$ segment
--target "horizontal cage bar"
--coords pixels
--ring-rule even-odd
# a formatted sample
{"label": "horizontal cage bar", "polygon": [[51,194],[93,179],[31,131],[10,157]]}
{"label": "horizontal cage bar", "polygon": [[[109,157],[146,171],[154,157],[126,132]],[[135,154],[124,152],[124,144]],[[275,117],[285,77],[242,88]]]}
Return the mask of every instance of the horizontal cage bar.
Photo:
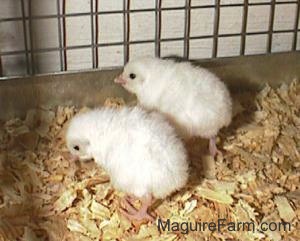
{"label": "horizontal cage bar", "polygon": [[[92,13],[93,16],[94,15],[118,14],[128,13],[145,12],[165,11],[180,10],[193,9],[214,8],[217,6],[215,5],[205,5],[201,6],[196,6],[184,7],[186,6],[178,7],[169,7],[157,9],[156,8],[138,9],[123,10],[107,11],[100,11]],[[57,15],[58,14],[42,15],[38,15],[30,17],[33,19],[48,19],[60,17],[61,18],[75,17],[86,16],[90,16],[91,14],[90,12],[85,12],[83,13],[73,13]],[[20,21],[24,19],[21,17],[13,17],[11,18],[0,18],[0,23],[2,22],[13,21]],[[220,8],[227,7],[242,7],[245,5],[242,3],[238,4],[220,4]],[[249,3],[248,6],[269,6],[272,4],[268,2],[264,2],[262,3]],[[292,4],[296,4],[299,2],[297,1],[290,1],[288,2],[276,2],[276,5]],[[29,20],[28,16],[25,16],[25,20]]]}
{"label": "horizontal cage bar", "polygon": [[[50,52],[64,50],[71,50],[87,48],[96,47],[123,46],[121,45],[130,44],[155,43],[155,39],[150,39],[148,40],[141,40],[125,42],[124,41],[120,42],[105,43],[92,45],[91,44],[85,45],[70,46],[59,48],[60,47],[54,48],[35,49],[34,51],[28,50],[28,53],[34,52],[35,53]],[[25,51],[7,51],[3,52],[0,52],[0,56],[25,54],[27,52]],[[189,37],[189,40],[204,39],[213,39],[214,35],[203,35],[201,36],[193,36]],[[157,41],[159,42],[166,42],[179,41],[183,41],[186,39],[183,37],[179,37],[177,38],[173,38],[161,39]],[[218,34],[217,37],[239,37],[242,35],[239,33],[236,33],[232,34]],[[266,34],[270,33],[268,32],[270,31],[264,31],[260,32],[254,32],[246,33],[247,36]],[[293,33],[296,31],[292,30],[275,30],[271,33]],[[298,29],[298,32],[300,32],[300,29]]]}

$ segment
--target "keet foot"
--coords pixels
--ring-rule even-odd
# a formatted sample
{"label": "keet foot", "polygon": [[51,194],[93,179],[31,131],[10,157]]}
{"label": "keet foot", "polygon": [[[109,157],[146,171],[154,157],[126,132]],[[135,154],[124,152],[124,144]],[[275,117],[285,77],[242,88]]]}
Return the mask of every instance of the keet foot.
{"label": "keet foot", "polygon": [[134,220],[139,220],[137,221],[146,220],[153,222],[155,220],[148,212],[148,208],[151,206],[152,202],[152,198],[150,197],[141,199],[142,205],[140,209],[138,210],[132,206],[131,202],[135,199],[130,196],[125,196],[123,203],[126,209],[120,209],[120,211],[125,217],[131,221]]}

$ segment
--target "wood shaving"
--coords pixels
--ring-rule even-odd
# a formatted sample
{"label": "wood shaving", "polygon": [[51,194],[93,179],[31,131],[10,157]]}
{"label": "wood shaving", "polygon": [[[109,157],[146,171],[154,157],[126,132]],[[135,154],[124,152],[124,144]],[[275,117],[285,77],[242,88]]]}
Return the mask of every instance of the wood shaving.
{"label": "wood shaving", "polygon": [[205,199],[220,203],[227,204],[232,204],[233,200],[233,199],[229,194],[228,196],[225,192],[221,191],[218,192],[207,188],[204,188],[200,186],[198,188],[197,186],[196,192],[197,194]]}
{"label": "wood shaving", "polygon": [[296,216],[295,212],[294,211],[290,205],[286,197],[278,196],[276,196],[274,200],[275,203],[278,209],[280,217],[285,221],[287,222],[291,222]]}
{"label": "wood shaving", "polygon": [[[187,143],[191,164],[191,177],[186,187],[163,200],[157,200],[153,206],[154,213],[163,220],[169,219],[173,222],[216,222],[220,218],[225,218],[229,222],[253,222],[257,225],[267,222],[291,222],[291,231],[279,230],[273,231],[255,230],[254,232],[225,230],[221,232],[207,230],[183,234],[178,231],[169,231],[159,232],[156,224],[131,223],[118,212],[124,194],[112,187],[104,170],[93,162],[87,163],[75,163],[71,161],[64,140],[65,131],[69,121],[75,113],[87,111],[87,106],[77,110],[74,106],[66,107],[59,106],[50,110],[43,108],[29,110],[24,120],[17,118],[0,122],[0,240],[11,241],[20,240],[49,241],[76,240],[84,241],[107,240],[129,241],[150,240],[250,240],[299,240],[300,196],[299,192],[300,180],[300,85],[296,80],[289,85],[285,84],[276,89],[267,86],[258,93],[244,93],[234,96],[235,104],[234,119],[230,127],[221,131],[217,144],[224,149],[215,162],[207,154],[207,144],[206,140],[196,139]],[[108,98],[104,106],[121,109],[125,104],[124,100],[119,98]]]}
{"label": "wood shaving", "polygon": [[114,108],[120,108],[125,105],[125,101],[121,98],[113,97],[115,98],[110,98],[106,99],[105,104],[104,102],[104,106]]}

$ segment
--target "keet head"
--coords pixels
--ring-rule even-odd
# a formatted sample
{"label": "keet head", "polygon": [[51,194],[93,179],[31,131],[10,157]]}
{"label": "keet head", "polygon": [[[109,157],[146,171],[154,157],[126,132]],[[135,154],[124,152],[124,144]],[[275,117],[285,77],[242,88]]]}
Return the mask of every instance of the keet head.
{"label": "keet head", "polygon": [[87,161],[92,159],[92,157],[89,152],[90,143],[86,140],[76,139],[72,139],[72,138],[66,143],[68,143],[67,145],[70,152],[75,160],[79,159],[81,161]]}
{"label": "keet head", "polygon": [[137,59],[126,64],[123,71],[121,75],[116,78],[115,78],[114,82],[119,84],[123,86],[124,88],[133,93],[138,93],[142,88],[145,82],[148,75],[149,69],[152,59],[153,58],[143,58],[141,59]]}
{"label": "keet head", "polygon": [[68,149],[72,155],[75,160],[87,161],[92,159],[93,157],[91,153],[91,146],[86,130],[87,132],[86,126],[87,128],[88,123],[85,123],[85,120],[80,115],[74,117],[69,124],[66,136],[66,141]]}

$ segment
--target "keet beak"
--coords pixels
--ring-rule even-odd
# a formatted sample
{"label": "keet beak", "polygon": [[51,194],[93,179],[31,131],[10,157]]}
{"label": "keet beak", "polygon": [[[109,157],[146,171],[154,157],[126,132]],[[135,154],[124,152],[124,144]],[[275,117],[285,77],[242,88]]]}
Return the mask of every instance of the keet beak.
{"label": "keet beak", "polygon": [[121,76],[123,75],[120,75],[114,79],[114,82],[118,84],[124,85],[128,82]]}

